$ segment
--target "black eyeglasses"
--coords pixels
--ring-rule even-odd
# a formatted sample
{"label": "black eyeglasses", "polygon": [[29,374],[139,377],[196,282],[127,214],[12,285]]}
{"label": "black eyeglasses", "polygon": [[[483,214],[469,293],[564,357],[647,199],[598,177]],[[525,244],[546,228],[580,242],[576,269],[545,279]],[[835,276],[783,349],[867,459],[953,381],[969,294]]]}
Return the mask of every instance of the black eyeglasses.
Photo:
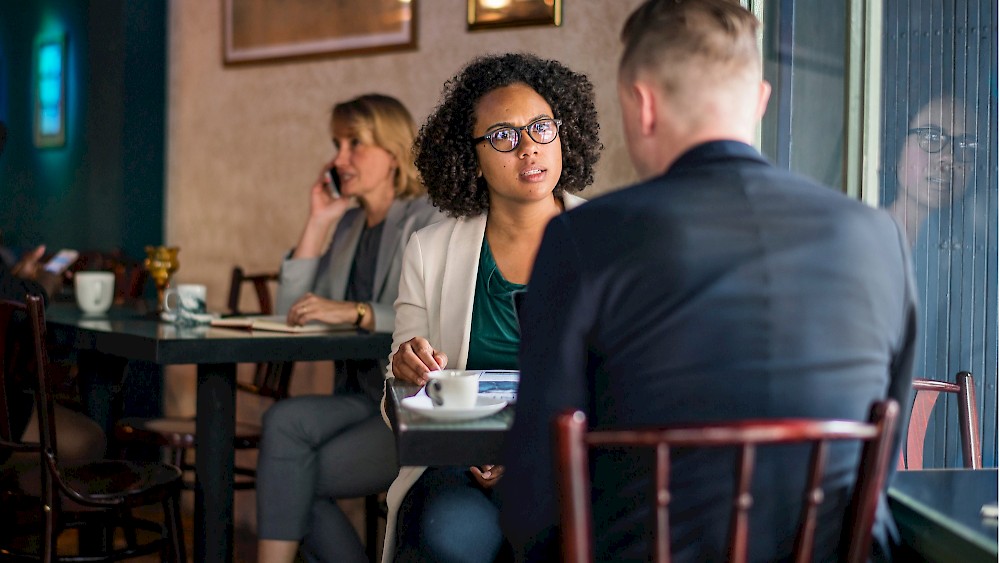
{"label": "black eyeglasses", "polygon": [[951,136],[934,127],[922,127],[908,130],[908,134],[917,136],[918,146],[927,153],[937,153],[942,151],[950,142],[953,146],[954,160],[961,162],[971,162],[975,160],[978,150],[978,143],[975,139],[965,136]]}
{"label": "black eyeglasses", "polygon": [[520,131],[524,130],[533,141],[539,144],[549,144],[557,138],[561,124],[561,120],[549,118],[543,118],[531,122],[524,126],[518,127],[503,127],[492,131],[483,136],[473,139],[473,144],[487,140],[494,149],[500,152],[511,152],[520,144]]}

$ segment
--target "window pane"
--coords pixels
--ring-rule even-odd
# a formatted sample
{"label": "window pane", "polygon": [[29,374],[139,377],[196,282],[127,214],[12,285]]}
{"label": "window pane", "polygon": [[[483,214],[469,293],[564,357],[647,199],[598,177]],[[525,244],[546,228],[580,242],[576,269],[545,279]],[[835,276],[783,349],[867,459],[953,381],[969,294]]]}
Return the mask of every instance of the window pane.
{"label": "window pane", "polygon": [[843,190],[843,169],[845,65],[847,0],[781,0],[764,3],[764,34],[762,48],[764,63],[764,76],[771,84],[773,89],[770,102],[762,124],[761,139],[762,152],[777,165],[811,177],[826,185]]}
{"label": "window pane", "polygon": [[[903,226],[912,249],[921,308],[920,315],[921,339],[917,349],[916,377],[952,380],[958,371],[969,371],[975,376],[983,437],[983,466],[996,466],[997,332],[998,257],[997,234],[997,53],[996,2],[979,0],[891,0],[885,1],[883,57],[882,159],[880,202]],[[961,466],[957,425],[957,403],[936,410],[926,445],[925,461],[938,466]]]}

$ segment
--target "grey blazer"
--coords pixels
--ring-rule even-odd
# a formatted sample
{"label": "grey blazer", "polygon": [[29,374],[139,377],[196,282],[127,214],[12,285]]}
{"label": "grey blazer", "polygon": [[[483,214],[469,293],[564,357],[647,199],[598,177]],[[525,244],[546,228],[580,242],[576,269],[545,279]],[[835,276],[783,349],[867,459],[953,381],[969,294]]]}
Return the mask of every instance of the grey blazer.
{"label": "grey blazer", "polygon": [[[343,300],[360,236],[364,226],[364,212],[360,207],[348,211],[337,225],[329,247],[321,257],[305,259],[286,258],[282,263],[277,302],[277,314],[286,314],[294,302],[308,292],[330,299]],[[385,220],[376,265],[374,301],[368,304],[375,316],[375,332],[392,332],[395,324],[395,313],[393,305],[397,296],[403,250],[412,233],[426,226],[437,222],[445,217],[424,197],[408,200],[397,200],[393,203]]]}

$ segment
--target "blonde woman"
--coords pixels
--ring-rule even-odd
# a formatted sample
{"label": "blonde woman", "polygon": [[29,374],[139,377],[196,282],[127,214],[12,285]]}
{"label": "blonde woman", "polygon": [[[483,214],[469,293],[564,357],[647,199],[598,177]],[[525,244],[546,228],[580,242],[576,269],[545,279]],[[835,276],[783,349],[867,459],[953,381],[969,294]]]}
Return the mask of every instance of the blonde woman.
{"label": "blonde woman", "polygon": [[[311,189],[309,214],[297,246],[282,266],[277,310],[288,315],[289,325],[309,322],[352,323],[367,331],[390,332],[394,330],[396,300],[403,248],[411,233],[442,218],[425,197],[410,154],[416,128],[408,110],[395,98],[372,93],[334,106],[330,123],[335,155]],[[366,561],[363,545],[335,500],[339,498],[359,497],[385,490],[398,472],[393,436],[379,418],[378,402],[381,397],[385,362],[348,361],[338,364],[338,381],[344,381],[336,395],[294,397],[275,404],[265,414],[257,481],[259,562],[292,562],[300,544],[307,559],[348,562]],[[326,172],[332,167],[339,179],[339,195],[332,191]],[[332,230],[332,242],[323,249]]]}

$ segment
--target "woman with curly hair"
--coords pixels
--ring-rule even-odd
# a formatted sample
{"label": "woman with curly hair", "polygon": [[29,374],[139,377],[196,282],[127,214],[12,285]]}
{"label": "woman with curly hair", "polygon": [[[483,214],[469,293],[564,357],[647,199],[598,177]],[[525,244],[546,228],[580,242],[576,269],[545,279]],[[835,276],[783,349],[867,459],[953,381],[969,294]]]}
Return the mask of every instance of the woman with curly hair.
{"label": "woman with curly hair", "polygon": [[[441,103],[422,127],[415,144],[415,161],[433,204],[452,217],[413,234],[404,253],[389,375],[417,384],[425,384],[430,371],[451,367],[459,369],[517,369],[519,333],[512,295],[525,289],[545,227],[552,217],[583,202],[573,194],[593,182],[593,169],[601,150],[592,83],[558,62],[526,54],[506,54],[477,58],[446,83]],[[388,492],[389,515],[383,560],[484,562],[507,558],[492,489],[504,471],[500,465],[476,467],[404,467]]]}

